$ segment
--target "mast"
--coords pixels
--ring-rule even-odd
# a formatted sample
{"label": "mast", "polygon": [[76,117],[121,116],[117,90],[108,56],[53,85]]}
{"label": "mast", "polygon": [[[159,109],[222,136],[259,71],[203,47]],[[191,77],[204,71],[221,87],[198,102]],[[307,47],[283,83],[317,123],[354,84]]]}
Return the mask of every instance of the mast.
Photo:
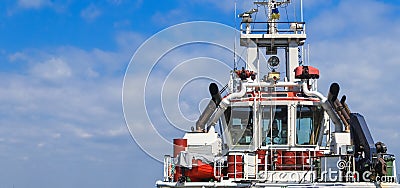
{"label": "mast", "polygon": [[[241,28],[242,32],[240,40],[240,45],[247,47],[247,68],[252,71],[257,72],[257,64],[260,51],[259,48],[265,49],[265,54],[271,56],[276,56],[278,53],[278,49],[284,50],[287,57],[285,61],[286,67],[286,80],[289,82],[295,82],[300,80],[295,79],[294,69],[299,66],[299,54],[298,47],[302,46],[306,40],[305,23],[303,22],[281,22],[280,19],[279,7],[285,5],[290,4],[291,0],[272,0],[270,1],[254,2],[254,4],[263,6],[268,9],[267,17],[267,21],[262,22],[254,21],[253,20],[251,15],[259,10],[253,9],[244,13],[239,15],[242,19]],[[252,29],[256,26],[264,25],[266,30]]]}

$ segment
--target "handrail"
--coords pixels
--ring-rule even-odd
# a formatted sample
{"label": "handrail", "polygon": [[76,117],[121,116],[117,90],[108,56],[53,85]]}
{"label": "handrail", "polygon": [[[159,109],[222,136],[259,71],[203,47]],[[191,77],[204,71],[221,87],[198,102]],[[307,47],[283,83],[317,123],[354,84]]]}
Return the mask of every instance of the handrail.
{"label": "handrail", "polygon": [[277,24],[282,23],[295,23],[300,24],[304,24],[307,22],[264,22],[258,21],[255,21],[251,22],[241,22],[241,24],[246,23],[251,23],[249,24],[254,23],[279,23]]}
{"label": "handrail", "polygon": [[224,158],[222,157],[218,159],[215,159],[214,162],[213,169],[214,173],[214,177],[220,180],[222,180],[222,178],[220,177],[224,177],[222,173],[222,169],[229,167],[226,165],[225,167],[224,162]]}
{"label": "handrail", "polygon": [[[275,32],[280,33],[302,34],[305,34],[305,26],[306,26],[305,22],[271,22],[267,21],[267,22],[262,21],[244,22],[242,21],[240,25],[240,31],[244,33],[250,34],[251,33],[269,33],[269,29],[272,29],[268,26],[271,24],[280,27],[274,27]],[[260,25],[264,25],[265,26],[260,26]]]}

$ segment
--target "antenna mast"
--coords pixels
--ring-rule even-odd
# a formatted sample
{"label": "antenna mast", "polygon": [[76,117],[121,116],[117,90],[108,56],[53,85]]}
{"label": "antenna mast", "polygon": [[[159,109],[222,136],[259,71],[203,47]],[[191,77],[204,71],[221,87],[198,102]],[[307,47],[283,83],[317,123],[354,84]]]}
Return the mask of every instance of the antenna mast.
{"label": "antenna mast", "polygon": [[254,4],[259,5],[267,6],[268,8],[268,13],[267,18],[268,16],[268,22],[270,22],[268,29],[268,34],[273,34],[277,33],[277,26],[275,22],[280,18],[278,7],[286,4],[290,4],[291,2],[291,0],[274,0],[270,1],[260,1],[254,2]]}

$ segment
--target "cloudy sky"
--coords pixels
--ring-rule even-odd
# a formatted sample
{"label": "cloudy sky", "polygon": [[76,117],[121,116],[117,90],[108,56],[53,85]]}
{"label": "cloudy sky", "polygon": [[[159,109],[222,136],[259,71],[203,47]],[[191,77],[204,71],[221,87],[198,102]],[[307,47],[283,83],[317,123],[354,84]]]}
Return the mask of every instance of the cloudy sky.
{"label": "cloudy sky", "polygon": [[[147,153],[155,152],[161,156],[173,148],[156,148],[161,146],[146,129],[151,124],[166,141],[182,135],[182,130],[187,130],[196,119],[207,95],[207,85],[212,80],[224,85],[232,60],[230,52],[217,44],[204,49],[204,44],[195,43],[166,53],[164,48],[182,37],[188,40],[209,40],[229,46],[234,33],[224,26],[216,25],[207,30],[194,30],[182,33],[181,27],[163,30],[174,25],[191,21],[211,21],[234,27],[234,4],[232,0],[148,1],[111,0],[95,1],[61,0],[5,0],[0,3],[0,164],[0,187],[39,187],[44,188],[61,187],[153,187],[156,180],[162,178],[162,164]],[[322,74],[319,83],[320,91],[326,94],[330,83],[337,82],[342,86],[341,94],[346,94],[351,110],[365,115],[375,141],[384,141],[392,153],[400,155],[400,132],[398,126],[400,119],[400,108],[398,104],[400,97],[398,82],[400,67],[398,56],[400,49],[400,1],[360,0],[305,0],[305,16],[311,55],[310,64],[319,68]],[[130,131],[141,135],[140,143],[136,143],[125,124],[122,100],[124,73],[129,66],[127,78],[133,79],[124,85],[130,88],[124,104],[128,124],[131,120],[136,123],[135,129]],[[156,58],[157,62],[151,69],[135,60],[135,51],[146,62]],[[247,10],[252,8],[247,0],[237,0],[239,10]],[[139,147],[147,144],[152,151],[144,151]],[[213,32],[216,27],[218,31],[227,31],[223,35]],[[172,100],[178,101],[178,106],[173,106]],[[286,17],[283,8],[281,17]],[[219,75],[211,74],[218,70]],[[128,66],[131,59],[135,62]],[[175,113],[179,108],[180,116]]]}

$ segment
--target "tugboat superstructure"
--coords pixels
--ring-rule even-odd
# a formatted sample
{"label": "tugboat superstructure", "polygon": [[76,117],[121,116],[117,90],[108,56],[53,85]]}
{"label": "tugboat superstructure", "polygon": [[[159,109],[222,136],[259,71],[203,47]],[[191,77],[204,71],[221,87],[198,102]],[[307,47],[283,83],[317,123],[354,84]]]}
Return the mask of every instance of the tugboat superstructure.
{"label": "tugboat superstructure", "polygon": [[[320,75],[318,68],[304,65],[299,55],[307,37],[305,22],[280,22],[279,8],[290,4],[291,0],[266,0],[254,2],[256,7],[265,6],[268,20],[262,22],[253,20],[252,15],[259,10],[253,9],[239,15],[242,20],[240,27],[240,45],[247,48],[246,67],[231,71],[229,83],[221,91],[215,83],[211,83],[209,89],[212,98],[191,132],[187,132],[183,138],[174,139],[173,155],[166,155],[164,159],[164,178],[156,183],[157,187],[329,187],[333,186],[350,187],[397,187],[395,156],[388,153],[384,143],[374,141],[363,116],[357,113],[352,113],[346,102],[346,96],[339,98],[340,87],[336,82],[331,85],[327,96],[317,91],[317,81]],[[260,75],[260,56],[266,56],[270,72],[266,75]],[[278,66],[285,66],[285,73],[278,72]],[[216,125],[222,129],[221,136],[216,131]]]}

